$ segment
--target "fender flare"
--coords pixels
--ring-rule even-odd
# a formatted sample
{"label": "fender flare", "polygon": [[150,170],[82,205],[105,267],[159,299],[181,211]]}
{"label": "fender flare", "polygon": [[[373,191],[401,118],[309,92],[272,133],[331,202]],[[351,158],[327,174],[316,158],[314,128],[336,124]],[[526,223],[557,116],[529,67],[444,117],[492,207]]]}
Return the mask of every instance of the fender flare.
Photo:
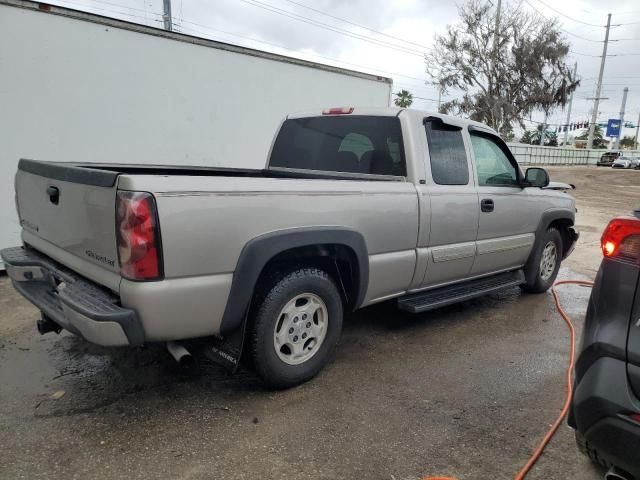
{"label": "fender flare", "polygon": [[540,247],[545,233],[553,221],[560,220],[568,220],[573,227],[575,220],[575,212],[567,209],[552,209],[543,212],[535,232],[535,238],[531,253],[524,267],[525,277],[526,281],[530,283],[534,281],[534,277],[536,273],[536,267],[540,262],[540,256],[541,254]]}
{"label": "fender flare", "polygon": [[369,273],[368,252],[364,238],[359,232],[348,228],[340,227],[306,227],[276,231],[258,236],[249,241],[243,248],[238,259],[220,328],[220,334],[225,337],[238,330],[246,319],[249,306],[253,297],[257,282],[266,264],[278,254],[290,249],[300,247],[327,244],[334,244],[343,245],[351,249],[355,254],[358,265],[358,282],[356,289],[354,308],[358,308],[363,303],[368,285]]}

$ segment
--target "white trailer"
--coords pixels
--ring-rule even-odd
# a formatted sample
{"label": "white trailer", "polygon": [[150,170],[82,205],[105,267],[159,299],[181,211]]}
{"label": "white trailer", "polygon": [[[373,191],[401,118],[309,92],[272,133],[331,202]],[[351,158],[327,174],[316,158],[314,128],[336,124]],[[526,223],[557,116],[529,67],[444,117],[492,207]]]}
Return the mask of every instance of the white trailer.
{"label": "white trailer", "polygon": [[0,0],[0,249],[19,244],[19,226],[14,205],[13,180],[19,158],[59,161],[173,164],[261,168],[265,163],[270,143],[281,119],[289,113],[338,106],[389,106],[392,82],[389,78],[377,76],[157,29],[78,11],[22,0]]}

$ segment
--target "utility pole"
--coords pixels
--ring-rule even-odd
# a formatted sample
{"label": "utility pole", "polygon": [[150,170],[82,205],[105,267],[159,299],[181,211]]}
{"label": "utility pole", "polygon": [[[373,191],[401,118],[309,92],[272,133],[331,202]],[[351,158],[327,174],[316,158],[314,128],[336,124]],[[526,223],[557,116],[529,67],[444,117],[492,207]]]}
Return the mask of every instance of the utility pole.
{"label": "utility pole", "polygon": [[165,30],[170,31],[172,31],[172,21],[171,4],[171,0],[163,0],[163,14],[164,26]]}
{"label": "utility pole", "polygon": [[544,146],[544,142],[546,130],[548,115],[546,111],[545,110],[544,122],[543,122],[541,131],[539,144],[540,146]]}
{"label": "utility pole", "polygon": [[437,109],[437,113],[440,113],[441,99],[442,90],[441,87],[438,91]]}
{"label": "utility pole", "polygon": [[[568,108],[567,112],[566,123],[564,133],[564,137],[563,146],[565,146],[566,147],[568,139],[568,128],[570,121],[571,114],[572,104],[574,94],[573,90],[570,96]],[[573,79],[575,80],[577,73],[577,62],[575,62],[573,75]]]}
{"label": "utility pole", "polygon": [[638,115],[638,123],[636,123],[636,151],[638,148],[638,133],[640,133],[640,112]]}
{"label": "utility pole", "polygon": [[597,120],[602,83],[607,51],[611,21],[611,15],[609,12],[606,29],[604,44],[599,73],[598,81],[595,98],[594,99],[594,106],[592,114],[592,118],[589,127],[589,131],[587,144],[587,148],[590,149],[593,147],[593,141],[595,130]]}
{"label": "utility pole", "polygon": [[619,133],[614,145],[614,149],[620,149],[620,144],[623,134],[624,116],[625,112],[626,102],[628,91],[628,87],[623,88],[623,95],[620,113],[619,119],[620,123],[620,128]]}

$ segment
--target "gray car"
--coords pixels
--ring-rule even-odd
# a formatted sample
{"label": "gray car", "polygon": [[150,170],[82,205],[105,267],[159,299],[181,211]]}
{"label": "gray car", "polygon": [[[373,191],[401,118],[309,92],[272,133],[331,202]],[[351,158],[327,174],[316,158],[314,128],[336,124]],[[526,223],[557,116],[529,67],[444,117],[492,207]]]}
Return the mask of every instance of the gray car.
{"label": "gray car", "polygon": [[392,299],[404,310],[417,313],[517,285],[530,292],[544,292],[552,285],[562,260],[571,252],[578,236],[574,228],[575,201],[568,193],[549,187],[548,174],[538,167],[522,171],[503,140],[486,125],[453,117],[408,109],[340,108],[290,116],[283,121],[263,170],[176,167],[121,164],[72,164],[22,160],[15,178],[17,207],[22,227],[23,245],[1,253],[16,289],[43,311],[40,332],[67,330],[99,345],[118,346],[167,341],[175,355],[177,343],[190,349],[189,340],[206,337],[207,351],[233,371],[244,349],[248,349],[256,369],[268,385],[285,388],[313,377],[328,360],[339,339],[345,312]]}

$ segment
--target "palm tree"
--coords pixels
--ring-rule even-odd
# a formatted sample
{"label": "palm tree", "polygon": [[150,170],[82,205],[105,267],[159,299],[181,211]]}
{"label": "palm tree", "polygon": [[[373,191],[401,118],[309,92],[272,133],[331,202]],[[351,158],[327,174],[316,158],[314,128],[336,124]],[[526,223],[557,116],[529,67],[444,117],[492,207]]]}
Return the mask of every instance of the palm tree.
{"label": "palm tree", "polygon": [[[542,125],[538,125],[536,130],[526,130],[521,138],[519,142],[534,145],[540,145],[540,138],[542,134]],[[544,146],[557,146],[557,134],[554,132],[545,129],[544,138]]]}
{"label": "palm tree", "polygon": [[395,105],[402,108],[408,108],[413,102],[413,95],[407,90],[404,89],[399,92],[395,93],[396,97],[394,100]]}

